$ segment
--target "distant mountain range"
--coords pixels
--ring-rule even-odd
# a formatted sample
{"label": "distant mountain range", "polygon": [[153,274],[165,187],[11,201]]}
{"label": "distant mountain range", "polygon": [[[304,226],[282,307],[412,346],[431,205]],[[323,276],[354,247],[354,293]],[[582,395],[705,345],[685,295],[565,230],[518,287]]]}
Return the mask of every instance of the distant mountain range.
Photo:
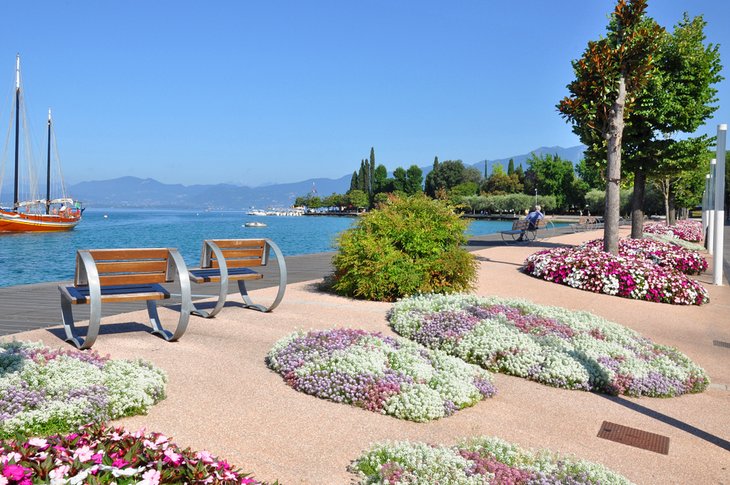
{"label": "distant mountain range", "polygon": [[[292,205],[296,197],[308,194],[315,188],[320,197],[336,193],[344,193],[349,189],[351,173],[337,179],[317,178],[294,183],[276,184],[253,188],[228,184],[198,185],[165,184],[153,179],[142,179],[135,177],[124,177],[110,180],[82,182],[69,187],[69,192],[77,199],[82,200],[87,207],[121,208],[198,209],[203,210],[207,209],[240,210],[250,208],[287,207]],[[545,154],[555,154],[576,164],[582,158],[584,146],[577,146],[568,148],[556,147],[541,147],[526,154],[495,160],[483,160],[471,165],[483,172],[486,163],[488,167],[488,173],[492,173],[495,165],[501,164],[506,172],[509,159],[513,159],[516,167],[521,164],[527,169],[526,161],[533,153],[541,156]],[[12,190],[6,186],[3,191],[3,203]],[[425,176],[431,171],[432,166],[421,167]]]}

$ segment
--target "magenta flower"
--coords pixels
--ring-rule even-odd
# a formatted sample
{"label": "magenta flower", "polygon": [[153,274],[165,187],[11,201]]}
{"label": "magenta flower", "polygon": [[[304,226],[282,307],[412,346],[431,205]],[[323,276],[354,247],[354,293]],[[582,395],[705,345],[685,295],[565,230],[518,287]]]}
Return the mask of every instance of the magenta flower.
{"label": "magenta flower", "polygon": [[29,475],[33,472],[29,469],[17,464],[11,464],[5,466],[2,471],[2,475],[8,479],[18,481],[23,480],[26,475]]}

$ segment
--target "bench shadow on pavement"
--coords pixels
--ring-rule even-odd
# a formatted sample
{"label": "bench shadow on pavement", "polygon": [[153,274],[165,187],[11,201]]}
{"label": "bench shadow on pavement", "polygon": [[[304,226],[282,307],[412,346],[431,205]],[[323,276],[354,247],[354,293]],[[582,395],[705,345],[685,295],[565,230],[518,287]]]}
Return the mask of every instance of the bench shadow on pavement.
{"label": "bench shadow on pavement", "polygon": [[730,451],[730,441],[700,429],[685,422],[659,412],[618,396],[613,396],[602,394],[596,394],[614,403],[669,425],[715,445],[725,450]]}

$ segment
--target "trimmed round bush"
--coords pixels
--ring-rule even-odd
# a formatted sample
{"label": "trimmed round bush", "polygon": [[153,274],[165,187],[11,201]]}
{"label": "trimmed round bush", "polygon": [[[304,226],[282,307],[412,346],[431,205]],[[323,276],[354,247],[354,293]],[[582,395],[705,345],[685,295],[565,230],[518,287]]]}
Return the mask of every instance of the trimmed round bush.
{"label": "trimmed round bush", "polygon": [[403,338],[395,338],[353,329],[334,329],[322,331],[297,332],[278,341],[268,354],[267,365],[283,376],[287,384],[299,391],[336,402],[350,404],[372,411],[414,421],[423,422],[451,415],[458,410],[472,405],[495,394],[490,374],[482,369],[439,351],[428,350]]}
{"label": "trimmed round bush", "polygon": [[632,330],[587,312],[576,312],[557,307],[541,306],[524,300],[464,295],[429,295],[404,299],[395,304],[389,317],[393,329],[400,334],[432,349],[438,349],[494,372],[501,372],[557,387],[635,396],[670,397],[705,391],[710,382],[704,370],[675,348],[656,344]]}
{"label": "trimmed round bush", "polygon": [[120,417],[146,413],[150,407],[165,397],[166,376],[163,371],[143,361],[112,360],[93,351],[63,350],[46,347],[39,343],[20,342],[0,343],[0,438],[18,435],[39,436],[65,432],[91,422],[103,422]]}
{"label": "trimmed round bush", "polygon": [[382,301],[393,301],[400,297],[422,293],[447,293],[463,291],[472,288],[476,280],[477,263],[473,256],[461,247],[466,241],[465,231],[469,223],[460,218],[447,203],[420,195],[404,198],[394,197],[387,203],[361,217],[352,228],[342,233],[338,240],[339,250],[333,260],[335,271],[329,280],[332,287],[339,294],[364,299]]}
{"label": "trimmed round bush", "polygon": [[361,484],[433,484],[438,483],[456,485],[499,484],[509,485],[526,484],[604,484],[627,485],[631,483],[628,479],[597,463],[581,460],[568,456],[561,456],[546,450],[531,452],[495,437],[476,437],[467,439],[452,447],[437,446],[420,442],[389,442],[376,444],[352,463],[351,470],[359,476]]}

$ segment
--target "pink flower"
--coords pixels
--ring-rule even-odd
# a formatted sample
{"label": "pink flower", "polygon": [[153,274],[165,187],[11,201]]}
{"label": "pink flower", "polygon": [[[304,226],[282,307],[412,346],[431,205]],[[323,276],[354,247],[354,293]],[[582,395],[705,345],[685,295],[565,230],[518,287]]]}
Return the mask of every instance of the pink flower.
{"label": "pink flower", "polygon": [[8,479],[19,481],[23,479],[26,475],[26,473],[30,473],[31,469],[27,469],[20,465],[14,464],[6,465],[1,474]]}
{"label": "pink flower", "polygon": [[215,461],[213,456],[207,451],[203,450],[204,451],[197,452],[195,456],[204,463],[208,464],[213,462],[214,461]]}
{"label": "pink flower", "polygon": [[93,454],[91,450],[88,446],[84,446],[74,451],[73,458],[74,460],[78,459],[80,462],[84,462],[88,461],[92,458]]}
{"label": "pink flower", "polygon": [[49,446],[47,440],[42,438],[31,438],[28,442],[29,445],[37,447],[43,449],[47,448]]}
{"label": "pink flower", "polygon": [[153,470],[149,470],[143,474],[142,481],[138,482],[138,485],[158,485],[160,482],[160,472],[157,470],[151,469]]}
{"label": "pink flower", "polygon": [[128,462],[122,458],[118,458],[113,461],[112,466],[116,468],[123,468],[130,463]]}
{"label": "pink flower", "polygon": [[70,469],[71,468],[67,465],[62,465],[54,469],[49,472],[49,478],[56,480],[58,480],[62,479],[66,476]]}
{"label": "pink flower", "polygon": [[178,466],[182,461],[182,457],[181,455],[176,453],[172,450],[171,449],[167,449],[164,453],[165,458],[164,461],[167,462],[171,463],[176,466]]}

